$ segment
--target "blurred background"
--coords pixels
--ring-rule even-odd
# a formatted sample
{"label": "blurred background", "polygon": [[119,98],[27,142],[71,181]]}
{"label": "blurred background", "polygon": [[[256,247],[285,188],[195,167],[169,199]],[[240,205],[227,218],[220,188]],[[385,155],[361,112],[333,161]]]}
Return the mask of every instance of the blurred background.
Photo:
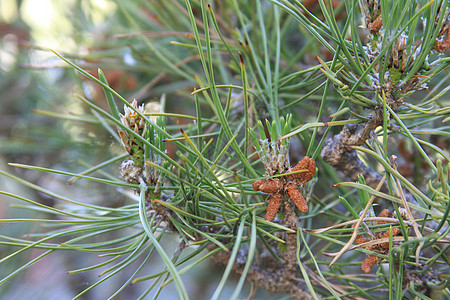
{"label": "blurred background", "polygon": [[[81,181],[74,185],[67,185],[67,177],[10,167],[7,163],[14,162],[74,172],[80,172],[118,153],[123,153],[122,149],[104,129],[90,121],[89,109],[75,98],[73,94],[80,94],[104,108],[107,107],[102,88],[84,78],[52,53],[49,48],[59,52],[96,76],[99,66],[104,71],[110,86],[127,99],[137,98],[141,102],[158,101],[163,91],[167,96],[167,106],[171,106],[175,100],[179,103],[193,85],[186,77],[165,73],[161,64],[152,65],[152,58],[136,45],[131,45],[130,40],[115,36],[131,31],[120,12],[121,8],[113,1],[101,0],[0,0],[0,170],[72,199],[102,205],[120,204],[124,197],[114,189]],[[67,255],[62,252],[52,253],[0,286],[0,299],[69,299],[98,280],[99,271],[70,275],[66,275],[67,271],[103,262],[96,254],[90,255],[74,251]],[[213,272],[215,265],[203,264],[183,280],[193,298],[202,299],[211,294],[215,286],[209,287],[208,283],[216,280],[223,271]],[[57,205],[55,198],[28,188],[5,176],[0,176],[0,189],[49,205]],[[0,195],[0,218],[45,218],[45,214],[20,208],[21,203],[11,197]],[[107,299],[135,270],[125,270],[83,297],[83,299]],[[42,232],[45,225],[30,222],[11,225],[0,223],[0,234],[6,236],[25,236],[25,234]],[[24,252],[0,268],[1,279],[45,251],[34,250]],[[147,281],[132,286],[120,295],[124,299],[135,299],[153,282]],[[153,31],[161,25],[149,10],[142,10],[148,31]],[[0,259],[19,249],[10,246],[0,245]],[[164,299],[176,299],[176,290],[164,289],[160,297]],[[149,269],[162,269],[161,261],[155,256]],[[163,244],[169,247],[176,247],[178,240],[164,239]],[[172,111],[186,111],[189,107],[178,104]],[[155,41],[163,47],[169,45],[167,38]],[[112,174],[118,175],[118,164],[110,170]],[[185,89],[184,95],[176,94]]]}

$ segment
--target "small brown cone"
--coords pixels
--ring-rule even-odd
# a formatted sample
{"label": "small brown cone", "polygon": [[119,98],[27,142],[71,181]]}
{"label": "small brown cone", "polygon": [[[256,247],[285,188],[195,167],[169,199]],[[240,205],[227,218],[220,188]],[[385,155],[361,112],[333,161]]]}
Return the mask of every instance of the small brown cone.
{"label": "small brown cone", "polygon": [[278,194],[270,195],[268,198],[269,203],[268,204],[267,210],[265,216],[265,220],[271,222],[273,221],[278,211],[280,203],[281,203],[281,198],[282,198],[280,193],[276,193]]}
{"label": "small brown cone", "polygon": [[374,255],[369,255],[362,263],[361,268],[366,274],[370,273],[372,268],[378,263],[382,260],[378,257]]}
{"label": "small brown cone", "polygon": [[[384,218],[389,217],[389,211],[388,209],[384,209],[379,215],[379,217],[380,217]],[[379,221],[381,222],[378,222],[378,224],[385,224],[387,223],[383,221]]]}
{"label": "small brown cone", "polygon": [[293,184],[291,183],[287,186],[286,190],[290,198],[301,212],[305,213],[308,212],[308,207],[307,203],[305,199],[298,190],[296,186]]}
{"label": "small brown cone", "polygon": [[358,237],[357,235],[355,242],[356,240],[357,245],[359,245],[365,243],[369,241],[365,236],[361,235],[359,235]]}
{"label": "small brown cone", "polygon": [[295,172],[303,170],[307,171],[293,174],[286,176],[291,180],[295,180],[299,182],[300,183],[304,183],[310,181],[313,177],[315,173],[316,169],[316,165],[314,160],[311,158],[305,156],[295,167],[290,169],[289,172]]}
{"label": "small brown cone", "polygon": [[381,28],[383,23],[382,19],[382,15],[380,14],[373,22],[367,25],[367,27],[372,34],[377,33]]}
{"label": "small brown cone", "polygon": [[260,187],[263,182],[263,180],[256,180],[252,183],[252,187],[254,189],[252,190],[259,191]]}
{"label": "small brown cone", "polygon": [[[387,250],[389,247],[389,242],[384,242],[379,245],[383,250]],[[392,228],[392,235],[393,237],[399,234],[401,230],[399,229],[401,228]],[[390,232],[390,230],[388,230],[383,233],[382,238],[389,238]]]}
{"label": "small brown cone", "polygon": [[441,53],[449,50],[450,48],[450,26],[448,26],[445,39],[441,41],[436,41],[434,48],[436,51],[441,52]]}
{"label": "small brown cone", "polygon": [[284,180],[279,179],[275,178],[276,179],[267,179],[263,181],[259,187],[259,190],[265,193],[268,193],[273,194],[278,192],[282,187],[284,183]]}

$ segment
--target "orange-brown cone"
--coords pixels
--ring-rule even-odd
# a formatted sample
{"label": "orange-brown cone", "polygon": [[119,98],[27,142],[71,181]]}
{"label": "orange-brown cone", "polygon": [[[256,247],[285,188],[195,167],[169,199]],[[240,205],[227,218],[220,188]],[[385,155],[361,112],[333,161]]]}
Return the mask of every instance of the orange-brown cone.
{"label": "orange-brown cone", "polygon": [[[399,229],[401,228],[392,228],[392,235],[393,237],[399,234],[401,230]],[[382,249],[387,250],[389,247],[389,242],[384,242],[386,243],[381,243],[380,246]],[[383,233],[382,238],[389,238],[390,230],[388,230]]]}
{"label": "orange-brown cone", "polygon": [[434,48],[436,51],[440,52],[444,52],[449,50],[450,48],[450,25],[447,29],[446,38],[442,41],[436,41]]}
{"label": "orange-brown cone", "polygon": [[[388,209],[384,209],[379,215],[379,217],[380,217],[384,218],[389,217],[389,211]],[[378,222],[378,224],[385,224],[387,223],[383,221],[379,221],[381,222]]]}
{"label": "orange-brown cone", "polygon": [[252,187],[255,191],[259,191],[260,187],[260,186],[263,182],[263,180],[256,180],[252,183]]}
{"label": "orange-brown cone", "polygon": [[370,273],[371,269],[379,262],[382,260],[378,257],[374,255],[369,255],[362,263],[361,268],[366,274]]}
{"label": "orange-brown cone", "polygon": [[305,213],[308,212],[308,207],[307,203],[305,199],[298,190],[296,186],[295,185],[291,183],[290,185],[289,183],[286,189],[286,190],[290,198],[301,212]]}
{"label": "orange-brown cone", "polygon": [[311,158],[305,156],[295,167],[289,170],[289,172],[296,172],[302,170],[306,170],[306,172],[302,172],[293,174],[287,176],[289,179],[298,181],[300,183],[304,183],[310,181],[313,177],[315,173],[316,169],[316,165],[314,160]]}
{"label": "orange-brown cone", "polygon": [[268,198],[269,203],[268,204],[267,210],[265,216],[265,220],[271,222],[273,221],[278,211],[281,200],[281,198],[282,198],[280,193],[276,193],[278,194],[270,195]]}
{"label": "orange-brown cone", "polygon": [[278,192],[282,187],[284,183],[284,180],[279,179],[275,178],[276,179],[267,179],[263,181],[259,187],[259,190],[265,193],[268,193],[273,194]]}
{"label": "orange-brown cone", "polygon": [[381,29],[383,21],[382,20],[382,15],[380,14],[373,22],[367,25],[367,27],[372,34],[376,33],[377,32]]}
{"label": "orange-brown cone", "polygon": [[359,245],[365,243],[369,241],[365,236],[361,235],[359,235],[358,237],[357,235],[355,242],[356,240],[357,245]]}

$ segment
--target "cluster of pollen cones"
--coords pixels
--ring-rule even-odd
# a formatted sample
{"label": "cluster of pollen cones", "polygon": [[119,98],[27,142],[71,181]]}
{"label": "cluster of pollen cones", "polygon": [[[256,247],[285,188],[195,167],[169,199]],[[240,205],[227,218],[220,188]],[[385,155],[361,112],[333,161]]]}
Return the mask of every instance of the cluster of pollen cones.
{"label": "cluster of pollen cones", "polygon": [[316,169],[315,161],[311,158],[305,156],[294,168],[289,168],[285,174],[281,174],[279,177],[257,180],[252,183],[252,187],[255,191],[259,191],[270,194],[268,198],[267,197],[268,205],[264,220],[273,221],[278,211],[283,196],[286,195],[290,198],[301,212],[306,213],[308,210],[308,206],[305,199],[298,189],[303,184],[311,180],[314,176]]}
{"label": "cluster of pollen cones", "polygon": [[[361,263],[361,268],[366,274],[370,273],[372,268],[377,264],[381,262],[382,258],[372,254],[371,254]],[[375,244],[368,246],[363,247],[368,250],[376,252],[382,254],[387,254],[389,251],[389,242],[382,242],[384,243]],[[360,245],[372,241],[362,235],[359,235],[356,240],[356,244]],[[377,233],[376,237],[380,239],[384,238],[388,238],[390,234],[390,230],[385,230],[387,231]],[[385,209],[380,213],[379,217],[384,217],[382,218],[388,217],[389,213],[389,209]],[[392,236],[395,236],[399,234],[401,230],[398,228],[392,228]],[[384,224],[387,222],[377,222],[378,225]]]}

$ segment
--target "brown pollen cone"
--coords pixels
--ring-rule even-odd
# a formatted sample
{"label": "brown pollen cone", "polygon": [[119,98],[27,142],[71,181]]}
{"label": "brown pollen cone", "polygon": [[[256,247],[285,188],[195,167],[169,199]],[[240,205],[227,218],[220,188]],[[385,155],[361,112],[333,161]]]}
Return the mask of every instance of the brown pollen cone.
{"label": "brown pollen cone", "polygon": [[279,206],[282,198],[280,193],[276,193],[278,194],[270,195],[268,198],[269,203],[268,204],[267,210],[265,216],[265,220],[271,222],[273,221],[278,211]]}
{"label": "brown pollen cone", "polygon": [[450,26],[448,26],[446,34],[446,38],[442,41],[436,41],[434,48],[436,51],[440,52],[444,52],[449,50],[450,48]]}
{"label": "brown pollen cone", "polygon": [[252,183],[252,187],[254,189],[252,190],[259,191],[260,187],[263,182],[263,180],[256,180]]}
{"label": "brown pollen cone", "polygon": [[265,193],[272,193],[270,194],[276,193],[281,189],[284,184],[284,180],[282,180],[275,178],[277,179],[267,179],[263,181],[259,187],[259,190]]}
{"label": "brown pollen cone", "polygon": [[302,172],[293,174],[286,176],[291,180],[296,180],[301,183],[304,183],[310,181],[313,177],[315,173],[316,169],[316,165],[314,160],[311,158],[305,156],[295,167],[289,170],[289,172],[295,172],[303,170],[306,170],[306,172]]}
{"label": "brown pollen cone", "polygon": [[[385,218],[389,216],[389,209],[384,209],[379,215],[379,217]],[[379,222],[378,223],[379,225],[387,223],[382,221],[381,221]]]}
{"label": "brown pollen cone", "polygon": [[366,237],[362,235],[358,235],[356,238],[356,242],[358,246],[359,245],[365,243],[369,241]]}
{"label": "brown pollen cone", "polygon": [[371,270],[375,265],[381,261],[381,258],[378,257],[374,255],[370,255],[362,262],[361,267],[361,269],[367,274],[371,272]]}
{"label": "brown pollen cone", "polygon": [[374,33],[378,32],[381,28],[382,24],[382,15],[380,14],[373,22],[367,25],[368,30],[369,28],[370,33],[374,34]]}
{"label": "brown pollen cone", "polygon": [[[372,268],[377,264],[382,261],[382,258],[370,254],[362,263],[361,268],[365,273],[370,273]],[[386,254],[389,249],[389,242],[382,242],[384,243],[369,245],[371,246],[361,246],[368,250],[377,252],[378,253]],[[356,239],[356,243],[359,245],[371,241],[364,236],[360,234]],[[376,234],[377,238],[381,239],[384,238],[389,238],[391,229]],[[378,216],[383,218],[388,217],[389,213],[389,209],[384,209]],[[398,228],[392,228],[392,237],[397,235],[402,231]],[[387,222],[382,221],[378,221],[377,224],[384,224]],[[352,228],[356,227],[352,224]]]}
{"label": "brown pollen cone", "polygon": [[289,182],[285,189],[286,189],[287,192],[290,198],[301,212],[305,213],[308,212],[308,207],[307,203],[305,199],[298,190],[296,186],[291,182]]}
{"label": "brown pollen cone", "polygon": [[[389,242],[385,242],[378,245],[384,250],[388,250],[389,246]],[[399,229],[401,228],[392,228],[392,235],[393,237],[399,234],[401,230]],[[382,238],[389,238],[390,230],[388,230],[383,233]]]}
{"label": "brown pollen cone", "polygon": [[[378,257],[374,255],[369,255],[369,256],[365,258],[361,265],[361,269],[367,274],[371,272],[371,270],[381,259]],[[356,243],[359,245],[370,241],[363,235],[358,235],[356,239]],[[371,250],[373,251],[375,247],[375,244],[371,246],[365,247],[366,249]]]}

